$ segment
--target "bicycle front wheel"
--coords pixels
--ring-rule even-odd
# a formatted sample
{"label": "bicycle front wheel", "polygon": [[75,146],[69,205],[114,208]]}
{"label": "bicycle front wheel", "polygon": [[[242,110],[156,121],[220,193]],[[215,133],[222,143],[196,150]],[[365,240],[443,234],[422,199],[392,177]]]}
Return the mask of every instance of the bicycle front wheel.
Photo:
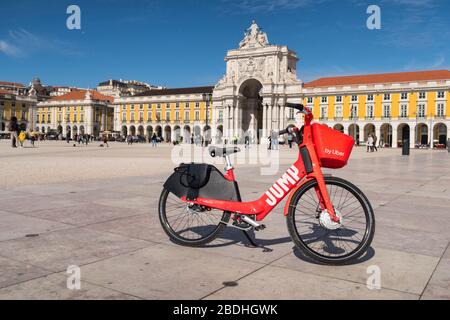
{"label": "bicycle front wheel", "polygon": [[328,213],[322,210],[317,194],[318,183],[314,180],[308,182],[297,190],[290,203],[287,220],[288,229],[292,239],[305,255],[320,263],[336,265],[345,264],[356,259],[366,252],[372,241],[375,230],[375,222],[373,210],[366,196],[355,186],[346,180],[334,177],[326,177],[325,181],[330,198],[336,213],[341,219],[341,223],[337,225],[327,221]]}
{"label": "bicycle front wheel", "polygon": [[194,247],[204,245],[214,240],[226,227],[231,215],[230,213],[206,208],[201,206],[188,204],[164,188],[161,194],[159,202],[159,216],[161,224],[164,230],[173,242],[181,245]]}

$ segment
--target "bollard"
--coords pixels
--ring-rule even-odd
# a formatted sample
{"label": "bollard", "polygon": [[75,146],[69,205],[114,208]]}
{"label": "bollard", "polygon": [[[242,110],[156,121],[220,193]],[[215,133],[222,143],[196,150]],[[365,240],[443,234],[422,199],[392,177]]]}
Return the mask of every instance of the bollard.
{"label": "bollard", "polygon": [[403,139],[402,150],[402,155],[407,156],[409,156],[410,152],[410,143],[409,139]]}

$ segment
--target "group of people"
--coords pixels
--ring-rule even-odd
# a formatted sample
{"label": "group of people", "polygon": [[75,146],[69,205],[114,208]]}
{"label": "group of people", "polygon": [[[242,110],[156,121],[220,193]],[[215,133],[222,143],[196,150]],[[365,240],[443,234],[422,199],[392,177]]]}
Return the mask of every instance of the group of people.
{"label": "group of people", "polygon": [[[74,139],[74,141],[78,143],[78,145],[82,144],[86,146],[88,146],[88,143],[92,141],[93,141],[93,136],[92,136],[88,134],[75,134]],[[67,135],[66,138],[67,143],[71,142],[70,141],[70,135]]]}
{"label": "group of people", "polygon": [[20,129],[20,127],[18,123],[17,117],[13,116],[10,121],[8,127],[8,131],[10,132],[11,142],[11,147],[13,148],[17,148],[19,144],[21,148],[22,147],[24,146],[25,140],[29,140],[33,148],[35,146],[36,136],[34,132],[24,132],[26,131]]}
{"label": "group of people", "polygon": [[371,134],[373,133],[369,134],[367,142],[367,152],[377,152],[378,150],[378,149],[376,145],[377,141],[377,137],[373,134]]}

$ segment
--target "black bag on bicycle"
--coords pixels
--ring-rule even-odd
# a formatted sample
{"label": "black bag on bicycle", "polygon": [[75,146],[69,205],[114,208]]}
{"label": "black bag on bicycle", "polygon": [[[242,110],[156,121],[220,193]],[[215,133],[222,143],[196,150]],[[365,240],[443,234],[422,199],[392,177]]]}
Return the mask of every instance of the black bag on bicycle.
{"label": "black bag on bicycle", "polygon": [[202,163],[192,163],[186,164],[182,163],[180,166],[174,169],[174,173],[170,176],[164,184],[164,188],[180,198],[184,196],[189,200],[194,200],[198,198],[206,198],[220,200],[227,200],[238,201],[236,190],[233,182],[226,179],[220,171],[215,166]]}

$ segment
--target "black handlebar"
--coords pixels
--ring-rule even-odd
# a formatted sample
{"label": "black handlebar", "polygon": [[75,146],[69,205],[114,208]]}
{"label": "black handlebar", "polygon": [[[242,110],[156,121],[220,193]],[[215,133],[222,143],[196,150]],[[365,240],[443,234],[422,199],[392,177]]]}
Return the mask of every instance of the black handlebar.
{"label": "black handlebar", "polygon": [[287,107],[295,109],[301,112],[305,111],[304,110],[304,106],[303,104],[287,103],[286,105]]}
{"label": "black handlebar", "polygon": [[293,133],[293,128],[296,126],[292,125],[289,125],[286,129],[279,131],[278,135],[280,136],[285,134],[292,133]]}

